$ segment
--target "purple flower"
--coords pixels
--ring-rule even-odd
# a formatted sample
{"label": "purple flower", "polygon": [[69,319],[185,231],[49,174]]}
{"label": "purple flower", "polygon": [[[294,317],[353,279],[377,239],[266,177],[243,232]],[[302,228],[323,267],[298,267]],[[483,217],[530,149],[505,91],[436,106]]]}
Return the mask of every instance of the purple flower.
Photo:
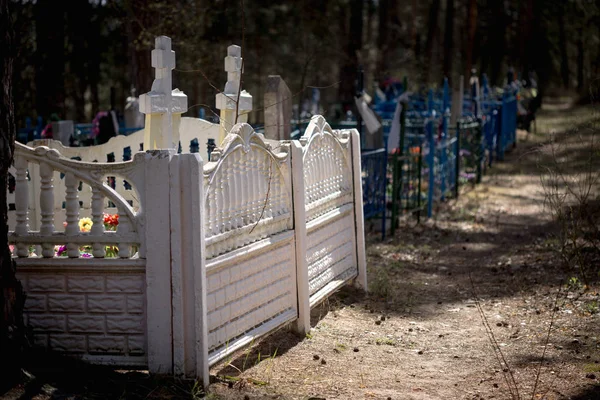
{"label": "purple flower", "polygon": [[81,256],[83,258],[92,258],[92,255],[88,253],[82,253]]}
{"label": "purple flower", "polygon": [[67,250],[66,245],[61,245],[63,246],[58,247],[58,249],[55,249],[55,255],[59,257],[65,254]]}

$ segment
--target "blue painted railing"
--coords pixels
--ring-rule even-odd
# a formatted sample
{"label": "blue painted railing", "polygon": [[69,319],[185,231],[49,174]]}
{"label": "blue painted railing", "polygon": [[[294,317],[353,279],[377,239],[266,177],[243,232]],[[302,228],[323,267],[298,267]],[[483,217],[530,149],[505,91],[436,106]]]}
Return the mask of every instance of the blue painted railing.
{"label": "blue painted railing", "polygon": [[380,149],[361,151],[361,158],[362,179],[363,199],[363,211],[365,219],[381,217],[382,221],[382,234],[385,235],[386,197],[386,192],[388,180],[387,175],[387,151],[384,147]]}

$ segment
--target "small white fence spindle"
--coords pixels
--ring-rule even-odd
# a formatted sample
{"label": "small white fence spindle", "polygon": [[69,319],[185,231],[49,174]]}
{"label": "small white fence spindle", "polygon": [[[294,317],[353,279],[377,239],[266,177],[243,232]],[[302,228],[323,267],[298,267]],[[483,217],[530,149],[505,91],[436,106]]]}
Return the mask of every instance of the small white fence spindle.
{"label": "small white fence spindle", "polygon": [[[104,197],[98,187],[94,186],[92,188],[92,220],[93,224],[91,230],[91,234],[94,236],[100,236],[105,232],[103,219],[104,203]],[[104,243],[93,243],[92,246],[93,251],[92,252],[93,256],[97,258],[104,258],[106,252]]]}
{"label": "small white fence spindle", "polygon": [[[15,197],[16,219],[15,233],[19,235],[27,235],[29,231],[28,214],[28,204],[29,206],[27,172],[28,163],[26,159],[22,157],[15,157],[16,179]],[[29,253],[29,249],[26,243],[19,242],[16,246],[18,257],[28,257]]]}
{"label": "small white fence spindle", "polygon": [[[78,222],[79,220],[79,212],[78,187],[79,181],[72,172],[67,172],[65,176],[66,194],[66,219],[67,225],[65,229],[66,236],[76,236],[79,232]],[[79,258],[79,247],[77,243],[71,243],[67,242],[67,254],[69,258]]]}
{"label": "small white fence spindle", "polygon": [[[54,172],[51,166],[46,163],[40,163],[41,190],[40,195],[41,224],[40,229],[40,234],[50,236],[54,233],[54,199],[53,180]],[[46,258],[54,257],[54,244],[44,242],[42,245],[42,256]]]}

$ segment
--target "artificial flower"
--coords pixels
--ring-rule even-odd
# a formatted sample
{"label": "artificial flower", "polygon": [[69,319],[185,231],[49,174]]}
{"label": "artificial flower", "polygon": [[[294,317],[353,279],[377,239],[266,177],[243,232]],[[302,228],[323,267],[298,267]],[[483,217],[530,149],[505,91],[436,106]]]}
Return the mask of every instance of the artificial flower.
{"label": "artificial flower", "polygon": [[65,255],[67,250],[66,245],[61,245],[63,246],[55,246],[55,255],[58,257]]}
{"label": "artificial flower", "polygon": [[88,232],[90,231],[93,224],[92,220],[90,218],[86,217],[79,220],[79,227],[81,232]]}

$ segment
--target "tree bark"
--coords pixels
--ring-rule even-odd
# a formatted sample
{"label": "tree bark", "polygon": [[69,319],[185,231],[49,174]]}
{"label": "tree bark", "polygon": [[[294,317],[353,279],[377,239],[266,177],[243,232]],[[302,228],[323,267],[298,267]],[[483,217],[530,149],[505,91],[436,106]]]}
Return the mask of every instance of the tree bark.
{"label": "tree bark", "polygon": [[447,0],[446,3],[445,35],[444,50],[444,66],[443,70],[444,76],[451,79],[452,71],[452,59],[454,42],[453,38],[454,28],[454,0]]}
{"label": "tree bark", "polygon": [[22,312],[24,303],[24,295],[21,283],[16,279],[16,266],[12,258],[8,243],[7,173],[13,161],[16,132],[15,128],[12,86],[13,63],[16,54],[14,29],[9,8],[11,0],[0,0],[0,66],[0,79],[2,91],[0,95],[0,243],[0,375],[0,394],[19,380],[22,360],[22,351],[24,344],[24,329]]}
{"label": "tree bark", "polygon": [[363,0],[351,0],[350,9],[350,20],[349,29],[346,31],[348,39],[345,49],[345,56],[342,62],[340,74],[340,87],[339,91],[340,99],[344,105],[353,103],[356,88],[355,83],[357,72],[357,68],[359,63],[358,54],[362,48],[363,18]]}
{"label": "tree bark", "polygon": [[34,7],[36,30],[36,101],[37,113],[47,120],[53,112],[64,117],[65,88],[64,83],[65,61],[65,12],[66,2],[50,0],[38,0]]}
{"label": "tree bark", "polygon": [[467,40],[465,48],[465,65],[464,74],[465,78],[471,76],[471,71],[473,64],[473,57],[475,40],[475,36],[477,28],[477,0],[469,0],[467,20]]}
{"label": "tree bark", "polygon": [[431,79],[432,70],[433,66],[433,57],[434,41],[439,29],[438,18],[440,7],[440,0],[433,0],[429,10],[428,21],[428,29],[425,49],[426,57],[426,69],[426,79],[429,83]]}
{"label": "tree bark", "polygon": [[500,84],[500,79],[503,61],[504,61],[506,48],[506,32],[508,19],[506,15],[503,2],[498,1],[493,4],[496,6],[492,9],[493,23],[491,24],[490,35],[490,45],[491,49],[490,56],[490,85],[494,86]]}
{"label": "tree bark", "polygon": [[584,64],[585,56],[584,51],[584,47],[583,28],[579,28],[578,32],[577,47],[578,51],[577,60],[577,89],[579,94],[584,94],[585,90]]}
{"label": "tree bark", "polygon": [[568,89],[569,87],[569,62],[567,48],[566,30],[565,29],[564,12],[566,11],[566,7],[563,5],[562,9],[560,10],[558,18],[559,20],[559,42],[561,58],[561,74],[563,86]]}
{"label": "tree bark", "polygon": [[378,58],[378,65],[376,73],[379,75],[380,80],[385,78],[383,75],[386,68],[388,56],[387,52],[388,48],[389,16],[389,7],[390,5],[389,0],[379,0],[378,21],[378,34],[377,38]]}

